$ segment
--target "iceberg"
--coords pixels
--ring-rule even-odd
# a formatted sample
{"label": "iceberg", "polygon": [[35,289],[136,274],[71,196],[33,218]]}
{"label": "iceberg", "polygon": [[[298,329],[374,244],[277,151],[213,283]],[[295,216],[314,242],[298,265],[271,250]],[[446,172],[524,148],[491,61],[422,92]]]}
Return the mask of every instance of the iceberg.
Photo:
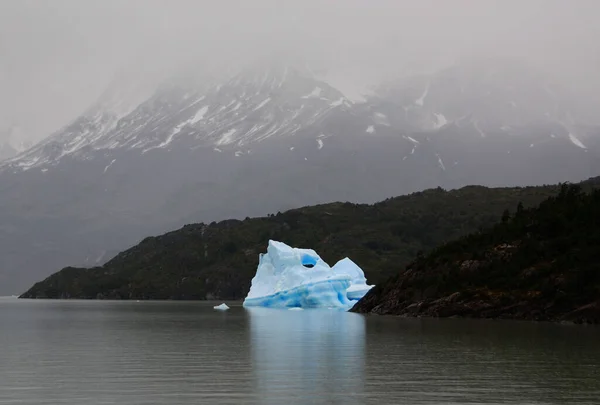
{"label": "iceberg", "polygon": [[229,309],[229,306],[228,306],[224,303],[221,304],[213,307],[215,310],[219,310],[224,311]]}
{"label": "iceberg", "polygon": [[293,248],[281,242],[270,240],[268,244],[267,253],[259,255],[259,262],[256,274],[252,280],[251,287],[249,292],[243,303],[244,307],[299,308],[334,308],[348,310],[374,286],[367,284],[364,273],[361,268],[348,258],[344,258],[331,267],[312,249]]}

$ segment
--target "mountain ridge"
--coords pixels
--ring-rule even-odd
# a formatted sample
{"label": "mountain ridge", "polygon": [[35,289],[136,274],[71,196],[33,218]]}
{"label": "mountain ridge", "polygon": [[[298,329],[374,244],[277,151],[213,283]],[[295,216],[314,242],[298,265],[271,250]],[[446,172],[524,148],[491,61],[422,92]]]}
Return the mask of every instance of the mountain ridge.
{"label": "mountain ridge", "polygon": [[370,283],[380,283],[415,256],[443,242],[495,224],[506,209],[514,208],[520,203],[528,208],[559,192],[558,186],[495,189],[477,186],[469,186],[458,190],[448,191],[433,189],[387,200],[371,205],[344,203],[333,203],[302,208],[258,218],[186,225],[181,229],[159,236],[146,238],[139,244],[117,255],[103,266],[86,269],[68,267],[37,283],[21,296],[25,298],[88,298],[137,299],[240,299],[244,297],[256,267],[258,254],[263,251],[269,239],[281,240],[291,245],[314,248],[327,261],[334,261],[350,255],[365,271]]}

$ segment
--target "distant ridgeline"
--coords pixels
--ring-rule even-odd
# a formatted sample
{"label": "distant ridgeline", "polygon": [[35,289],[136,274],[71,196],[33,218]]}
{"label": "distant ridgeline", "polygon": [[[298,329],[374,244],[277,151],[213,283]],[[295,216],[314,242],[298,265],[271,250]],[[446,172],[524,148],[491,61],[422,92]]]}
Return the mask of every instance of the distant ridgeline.
{"label": "distant ridgeline", "polygon": [[[530,213],[527,209],[559,193],[561,186],[548,186],[513,188],[492,188],[472,186],[450,191],[438,188],[390,199],[371,205],[335,203],[306,207],[260,218],[224,221],[217,223],[187,225],[180,229],[157,237],[146,238],[139,244],[121,253],[103,266],[89,269],[67,267],[33,286],[20,298],[148,299],[243,299],[249,290],[251,280],[256,270],[258,254],[264,252],[268,239],[280,240],[291,245],[315,249],[327,262],[334,262],[349,255],[364,270],[370,283],[381,284],[388,278],[395,275],[416,257],[423,261],[423,255],[438,246],[474,232],[473,238],[484,234],[480,232],[504,219],[504,227],[511,215],[507,213],[521,207],[520,216]],[[598,186],[598,178],[584,183],[586,189]],[[370,293],[368,302],[374,302],[380,297]],[[359,306],[355,310],[370,311],[373,307]],[[445,247],[432,252],[436,258]]]}
{"label": "distant ridgeline", "polygon": [[420,256],[399,274],[373,289],[352,308],[355,312],[412,316],[505,318],[535,320],[572,321],[579,323],[600,323],[600,190],[596,189],[586,194],[579,185],[563,185],[558,195],[547,199],[537,207],[526,209],[520,205],[515,213],[505,212],[500,223],[488,230],[471,234],[437,248],[426,256]]}

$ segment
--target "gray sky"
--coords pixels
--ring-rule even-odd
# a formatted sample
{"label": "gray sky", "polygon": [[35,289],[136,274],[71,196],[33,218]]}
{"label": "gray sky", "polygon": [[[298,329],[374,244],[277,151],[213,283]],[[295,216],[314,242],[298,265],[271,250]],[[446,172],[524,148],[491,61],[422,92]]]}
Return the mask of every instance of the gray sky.
{"label": "gray sky", "polygon": [[600,102],[600,23],[600,0],[376,0],[212,0],[0,0],[0,128],[13,122],[21,125],[28,136],[39,139],[73,118],[95,100],[119,68],[126,67],[139,74],[161,74],[183,64],[195,63],[199,66],[233,66],[264,56],[289,53],[327,67],[356,82],[392,76],[401,72],[441,66],[463,55],[517,56],[538,67],[542,73],[555,77],[565,85],[579,92],[585,100]]}

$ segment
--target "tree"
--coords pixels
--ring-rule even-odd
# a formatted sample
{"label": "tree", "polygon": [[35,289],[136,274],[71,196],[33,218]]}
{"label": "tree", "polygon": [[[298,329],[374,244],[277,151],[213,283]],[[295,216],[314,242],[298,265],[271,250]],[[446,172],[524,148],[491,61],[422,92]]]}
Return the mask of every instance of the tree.
{"label": "tree", "polygon": [[506,208],[503,212],[501,219],[502,223],[507,223],[510,219],[510,211],[507,209]]}

